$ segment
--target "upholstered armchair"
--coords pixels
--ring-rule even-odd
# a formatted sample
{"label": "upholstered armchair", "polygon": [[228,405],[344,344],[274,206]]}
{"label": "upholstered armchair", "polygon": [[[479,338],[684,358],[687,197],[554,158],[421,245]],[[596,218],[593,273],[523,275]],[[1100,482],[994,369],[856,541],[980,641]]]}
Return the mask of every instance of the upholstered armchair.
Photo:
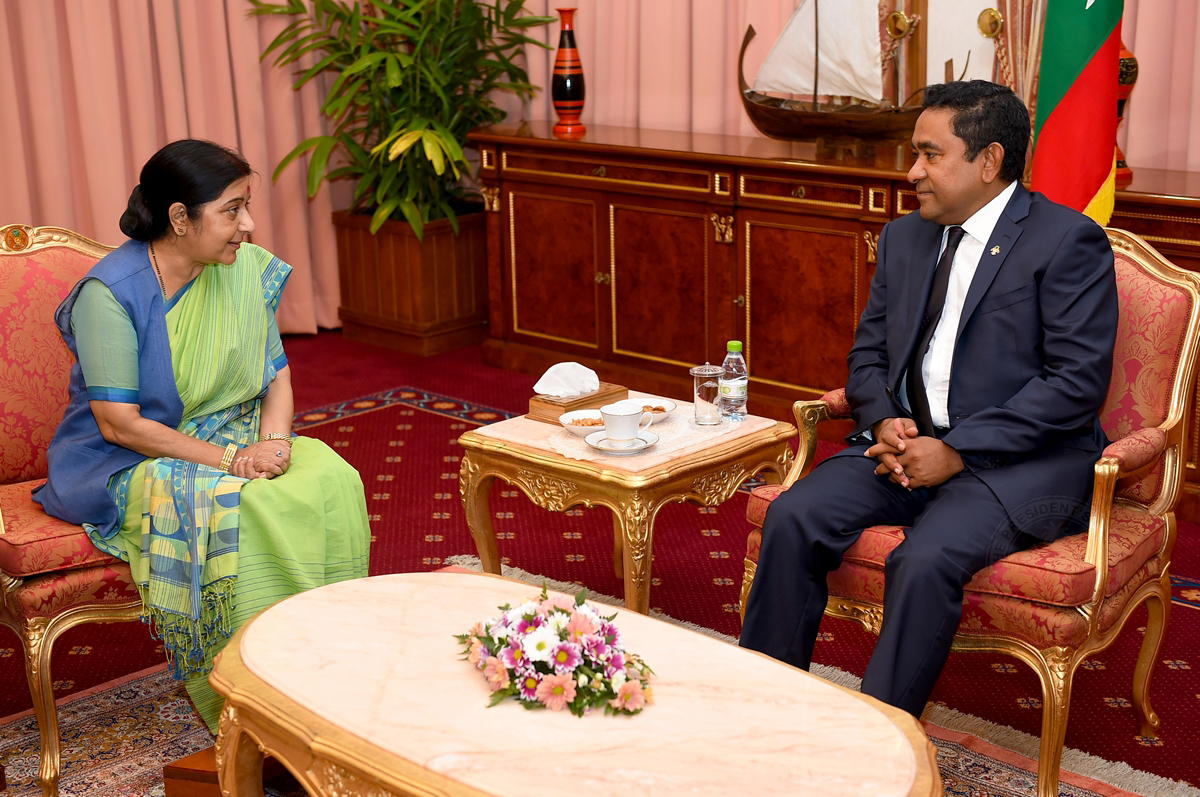
{"label": "upholstered armchair", "polygon": [[[1146,604],[1149,617],[1133,678],[1133,701],[1143,736],[1156,736],[1160,721],[1149,700],[1149,683],[1167,625],[1171,603],[1168,570],[1177,530],[1173,510],[1180,492],[1184,469],[1185,417],[1200,331],[1200,277],[1175,267],[1139,237],[1113,228],[1107,231],[1115,253],[1120,315],[1112,378],[1101,421],[1111,442],[1096,465],[1089,530],[1009,556],[977,573],[966,588],[962,617],[953,650],[999,652],[1021,659],[1038,673],[1044,696],[1038,778],[1038,797],[1056,797],[1074,671],[1083,660],[1113,643],[1138,605]],[[854,620],[877,635],[881,624],[885,558],[903,540],[904,528],[887,526],[867,529],[846,554],[839,569],[830,574],[827,615]],[[815,401],[796,401],[794,412],[801,431],[798,458],[782,484],[759,487],[752,494],[746,514],[754,528],[748,539],[742,593],[743,609],[754,578],[766,510],[773,499],[812,469],[819,421],[851,416],[844,390],[836,390]]]}
{"label": "upholstered armchair", "polygon": [[72,357],[53,322],[54,310],[71,288],[110,248],[58,227],[0,226],[0,519],[0,622],[20,636],[32,702],[40,731],[41,753],[38,779],[45,796],[56,795],[60,769],[59,731],[52,687],[51,656],[55,640],[67,629],[83,623],[139,620],[141,602],[128,565],[97,550],[82,528],[47,516],[31,498],[30,491],[47,477],[46,450],[64,411]]}

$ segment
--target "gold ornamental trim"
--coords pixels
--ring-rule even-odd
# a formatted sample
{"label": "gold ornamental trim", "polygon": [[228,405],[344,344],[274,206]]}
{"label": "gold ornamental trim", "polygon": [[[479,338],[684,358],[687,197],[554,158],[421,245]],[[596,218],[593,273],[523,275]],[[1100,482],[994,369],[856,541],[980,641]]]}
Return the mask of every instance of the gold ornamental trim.
{"label": "gold ornamental trim", "polygon": [[[712,192],[712,174],[706,171],[669,167],[651,166],[625,161],[586,159],[554,154],[535,154],[523,152],[517,154],[529,157],[538,157],[567,162],[578,163],[593,167],[593,174],[582,174],[515,167],[509,164],[509,151],[501,153],[502,170],[507,174],[521,174],[573,179],[601,184],[637,186],[701,194],[706,194]],[[704,187],[665,185],[660,182],[606,177],[606,166],[653,170],[683,175],[699,175],[704,177]]]}
{"label": "gold ornamental trim", "polygon": [[916,197],[917,193],[913,190],[901,189],[897,189],[896,194],[896,211],[897,215],[907,215],[915,210],[905,208],[902,201],[903,197],[907,196]]}
{"label": "gold ornamental trim", "polygon": [[[512,311],[513,331],[517,333],[564,343],[583,346],[587,348],[598,349],[600,343],[578,340],[520,328],[517,295],[518,288],[517,277],[516,233],[515,220],[515,205],[513,200],[517,193],[510,189],[508,205],[510,256],[511,310]],[[595,218],[595,201],[552,195],[525,193],[518,195],[535,198],[550,199],[587,205],[593,209],[593,222]]]}
{"label": "gold ornamental trim", "polygon": [[480,157],[481,169],[486,170],[495,170],[495,149],[488,147],[484,147],[480,149]]}
{"label": "gold ornamental trim", "polygon": [[[611,346],[613,353],[648,361],[690,368],[694,363],[623,349],[618,346],[618,322],[616,285],[618,277],[615,240],[615,209],[621,209],[639,212],[650,210],[655,213],[700,219],[702,226],[706,223],[704,214],[625,205],[609,204],[609,215],[610,274],[611,278],[610,294],[612,339]],[[706,243],[702,248],[704,253],[702,268],[704,299],[703,303],[704,323],[704,341],[709,339],[709,248]]]}
{"label": "gold ornamental trim", "polygon": [[484,202],[486,212],[500,212],[500,189],[497,187],[485,187],[480,189]]}
{"label": "gold ornamental trim", "polygon": [[[873,187],[868,189],[868,211],[875,212],[885,213],[887,210],[887,190]],[[877,198],[879,201],[877,205]]]}
{"label": "gold ornamental trim", "polygon": [[731,194],[731,184],[732,186],[731,174],[718,172],[714,174],[713,178],[714,182],[714,194],[722,196],[727,196]]}
{"label": "gold ornamental trim", "polygon": [[[1186,224],[1193,226],[1200,226],[1196,220],[1190,218],[1160,214],[1143,213],[1132,211],[1123,211],[1117,210],[1112,215],[1111,225],[1119,217]],[[1194,246],[1200,247],[1200,240],[1172,238],[1139,233],[1138,235],[1143,239],[1150,242]]]}
{"label": "gold ornamental trim", "polygon": [[116,248],[108,246],[73,231],[61,227],[47,226],[38,227],[22,224],[0,225],[0,253],[32,252],[47,247],[64,245],[91,256],[102,258]]}
{"label": "gold ornamental trim", "polygon": [[[846,237],[852,239],[854,246],[853,291],[853,313],[857,312],[859,289],[859,239],[857,233],[845,231],[783,224],[747,221],[745,223],[745,274],[744,295],[745,299],[744,312],[744,354],[749,371],[751,364],[749,354],[755,350],[751,347],[751,331],[752,295],[751,291],[752,265],[751,249],[752,243],[752,228],[756,223],[758,226]],[[750,380],[766,384],[812,392],[822,395],[828,390],[815,388],[755,376],[751,373]]]}
{"label": "gold ornamental trim", "polygon": [[[783,202],[809,206],[815,206],[852,209],[859,209],[863,208],[864,189],[857,185],[808,180],[785,179],[766,176],[750,175],[754,180],[797,186],[794,196],[778,196],[747,191],[746,186],[747,174],[739,174],[739,193],[741,197]],[[858,201],[854,203],[811,199],[805,197],[807,187],[822,187],[852,191],[858,194]]]}
{"label": "gold ornamental trim", "polygon": [[862,234],[865,243],[867,247],[867,252],[866,263],[877,263],[877,251],[880,234],[872,234],[869,230],[864,230]]}

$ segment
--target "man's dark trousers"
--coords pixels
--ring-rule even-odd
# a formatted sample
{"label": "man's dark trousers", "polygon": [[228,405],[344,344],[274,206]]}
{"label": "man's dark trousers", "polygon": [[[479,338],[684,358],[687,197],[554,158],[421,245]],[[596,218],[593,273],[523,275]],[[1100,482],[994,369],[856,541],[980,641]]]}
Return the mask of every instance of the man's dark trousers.
{"label": "man's dark trousers", "polygon": [[794,567],[761,568],[752,588],[740,644],[807,670],[828,596],[826,574],[840,566],[844,554],[867,526],[886,524],[909,526],[905,539],[887,558],[882,630],[862,681],[862,691],[919,717],[944,666],[962,613],[963,589],[977,571],[1011,553],[1030,547],[1039,540],[1016,529],[988,487],[968,470],[960,472],[937,488],[909,490],[873,473],[878,461],[863,455],[866,446],[855,446],[820,464],[809,475],[773,501],[766,515],[760,561],[792,562]]}

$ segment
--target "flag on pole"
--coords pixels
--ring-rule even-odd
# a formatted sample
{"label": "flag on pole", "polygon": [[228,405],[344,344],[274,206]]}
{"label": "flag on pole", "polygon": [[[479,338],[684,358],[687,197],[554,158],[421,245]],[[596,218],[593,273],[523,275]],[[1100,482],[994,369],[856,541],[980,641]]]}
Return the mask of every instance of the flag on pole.
{"label": "flag on pole", "polygon": [[1112,215],[1115,193],[1115,157],[1118,68],[1123,0],[1047,0],[1037,92],[1031,187],[1051,199],[1074,208],[1105,225]]}

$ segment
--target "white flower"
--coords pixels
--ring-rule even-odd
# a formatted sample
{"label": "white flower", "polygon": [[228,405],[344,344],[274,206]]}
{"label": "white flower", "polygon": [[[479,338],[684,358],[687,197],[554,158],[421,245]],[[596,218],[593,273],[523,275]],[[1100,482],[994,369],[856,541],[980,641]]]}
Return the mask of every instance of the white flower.
{"label": "white flower", "polygon": [[498,624],[490,629],[490,636],[499,640],[507,639],[510,633],[510,627]]}
{"label": "white flower", "polygon": [[618,692],[627,679],[624,671],[620,670],[614,674],[611,680],[611,684],[613,692]]}
{"label": "white flower", "polygon": [[526,656],[532,661],[548,661],[554,648],[559,642],[557,632],[546,624],[528,633],[522,641],[522,646]]}
{"label": "white flower", "polygon": [[529,601],[510,611],[517,620],[526,616],[536,614],[540,605],[540,601]]}
{"label": "white flower", "polygon": [[578,678],[577,681],[579,688],[585,688],[590,681],[589,676],[581,674]]}
{"label": "white flower", "polygon": [[571,615],[567,613],[559,612],[553,612],[547,618],[549,626],[557,633],[563,632],[570,621]]}

